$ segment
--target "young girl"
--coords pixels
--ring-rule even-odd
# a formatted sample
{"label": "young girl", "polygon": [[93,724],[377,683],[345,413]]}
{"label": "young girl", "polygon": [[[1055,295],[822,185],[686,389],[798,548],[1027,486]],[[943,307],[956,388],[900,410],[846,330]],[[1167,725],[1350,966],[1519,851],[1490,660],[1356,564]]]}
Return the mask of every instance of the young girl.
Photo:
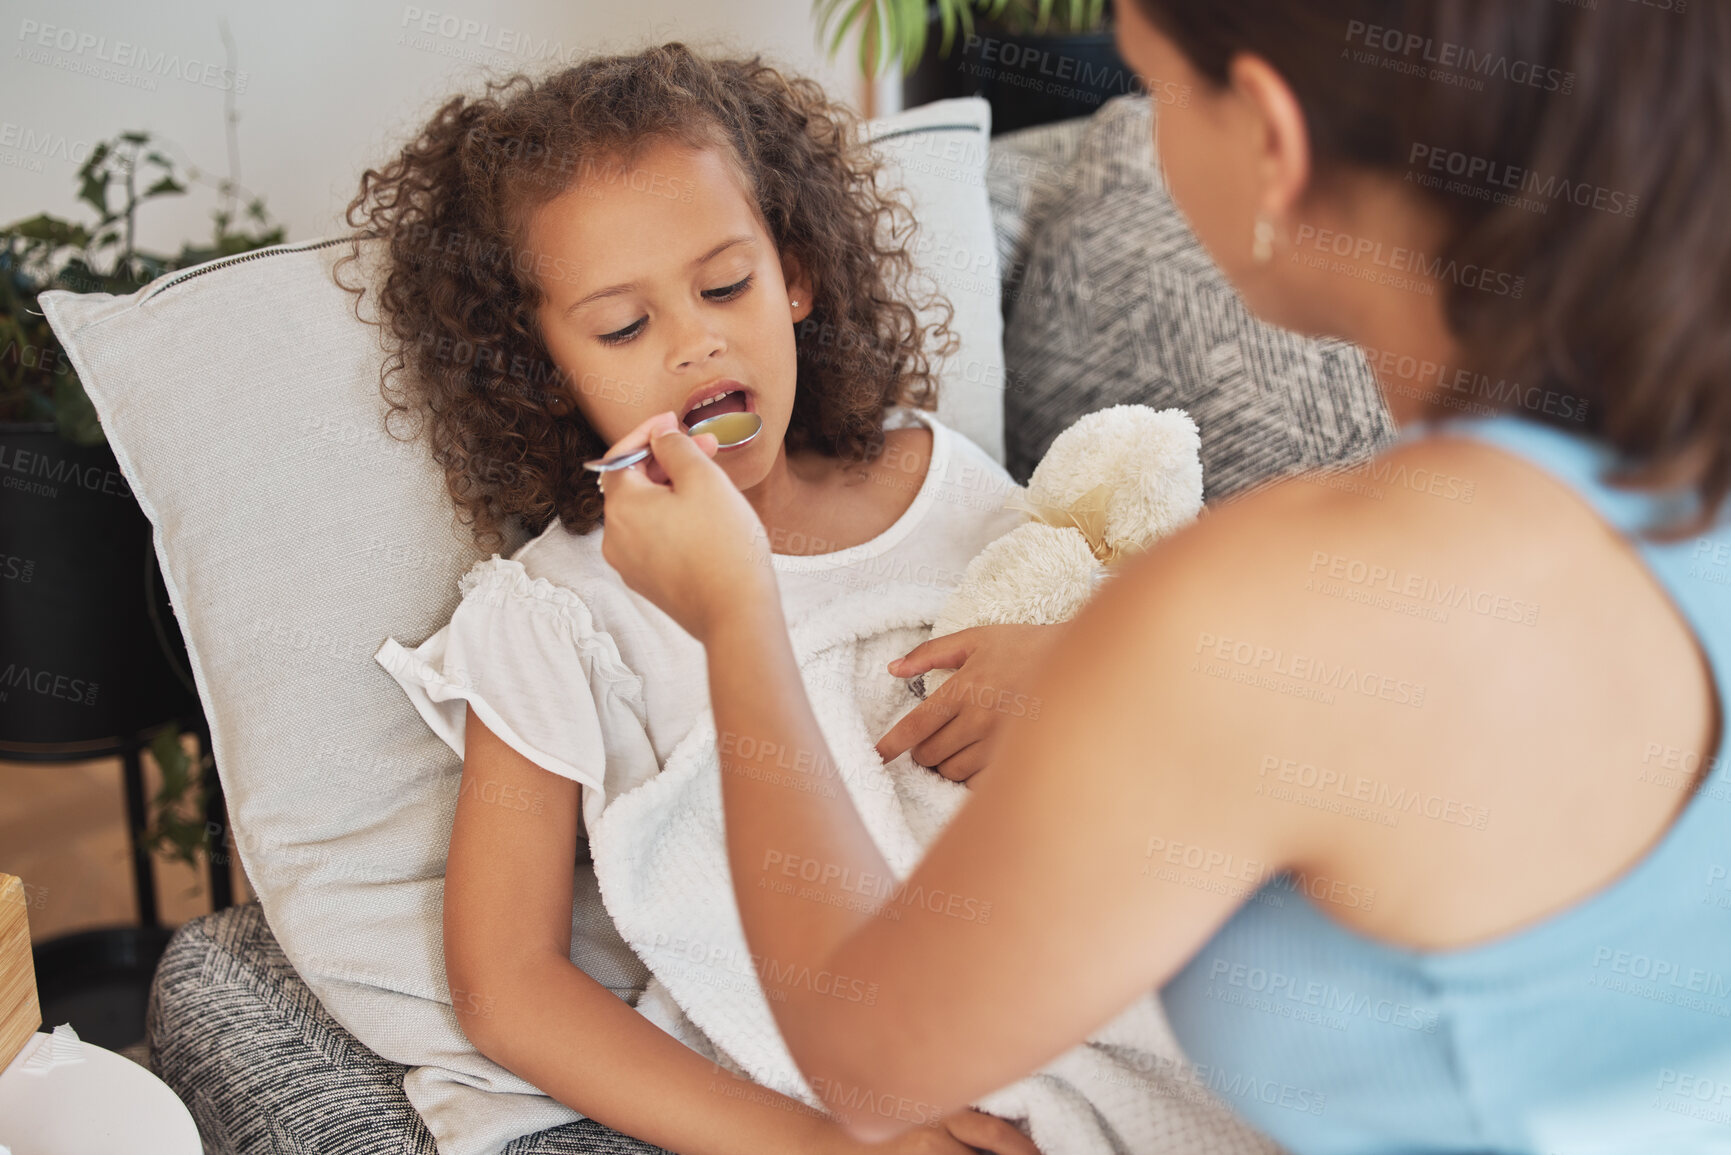
{"label": "young girl", "polygon": [[[923,411],[935,395],[934,355],[949,326],[923,329],[904,297],[911,216],[881,188],[854,119],[815,85],[751,60],[710,60],[672,43],[636,55],[596,58],[537,82],[517,76],[478,99],[452,98],[389,166],[365,174],[349,220],[383,239],[389,265],[378,294],[395,353],[384,373],[393,410],[421,414],[456,505],[484,544],[513,516],[540,534],[507,559],[496,554],[470,569],[452,621],[411,653],[390,638],[378,653],[429,723],[465,759],[445,879],[444,950],[455,1015],[478,1050],[579,1112],[627,1134],[684,1154],[855,1151],[839,1126],[795,1100],[733,1079],[632,1009],[643,972],[591,976],[572,963],[574,923],[597,909],[583,834],[614,800],[649,780],[709,708],[704,647],[621,581],[602,555],[602,494],[583,464],[664,410],[688,425],[716,414],[749,410],[763,420],[758,437],[717,457],[759,517],[789,623],[818,618],[849,597],[940,599],[978,550],[1020,520],[999,506],[1013,483],[985,453]],[[958,695],[897,730],[920,763],[963,778],[985,763],[993,718]],[[1004,1121],[966,1110],[890,1146],[893,1151],[1033,1153],[1025,1137]],[[977,630],[958,652],[967,676],[1021,686],[1040,648],[1039,630]],[[859,706],[879,735],[913,702],[904,684],[880,668]],[[604,919],[579,931],[578,955],[634,962]],[[923,633],[909,627],[888,643],[905,652]]]}

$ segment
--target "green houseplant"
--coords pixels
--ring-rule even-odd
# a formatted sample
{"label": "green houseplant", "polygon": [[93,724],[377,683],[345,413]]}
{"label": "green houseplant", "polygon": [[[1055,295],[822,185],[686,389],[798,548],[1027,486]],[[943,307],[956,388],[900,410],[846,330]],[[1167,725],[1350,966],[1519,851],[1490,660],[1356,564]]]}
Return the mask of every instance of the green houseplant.
{"label": "green houseplant", "polygon": [[859,67],[866,76],[880,76],[892,60],[900,60],[904,76],[914,71],[926,51],[931,23],[941,26],[940,56],[949,56],[958,29],[966,37],[974,34],[974,12],[1012,35],[1046,34],[1055,30],[1076,33],[1095,31],[1103,25],[1107,0],[975,0],[931,0],[930,4],[905,0],[814,0],[814,12],[821,32],[830,35],[829,52],[833,58],[850,31],[859,28]]}
{"label": "green houseplant", "polygon": [[[164,273],[283,241],[285,230],[272,222],[261,198],[247,195],[232,178],[214,179],[175,159],[169,146],[144,132],[124,132],[95,146],[76,174],[79,202],[90,210],[90,219],[73,220],[42,213],[0,228],[0,435],[14,460],[52,458],[80,470],[117,470],[93,406],[39,308],[38,296],[51,289],[128,295]],[[35,583],[9,583],[1,599],[9,656],[43,669],[56,662],[97,682],[94,671],[140,670],[127,710],[114,703],[113,672],[101,676],[110,689],[95,709],[54,712],[62,703],[8,703],[3,747],[12,757],[31,757],[34,747],[83,739],[87,733],[116,733],[197,707],[184,649],[158,583],[145,515],[119,485],[120,499],[96,497],[74,485],[61,485],[50,501],[14,488],[0,495],[6,526],[0,552],[30,557],[40,577]],[[142,838],[143,845],[196,868],[200,851],[209,853],[205,821],[210,755],[204,750],[196,761],[184,750],[178,721],[157,728],[149,743],[162,775]],[[220,197],[207,243],[186,242],[172,255],[148,251],[137,242],[138,212],[152,199],[185,194],[194,182],[213,186]],[[150,564],[141,597],[133,550],[148,553]]]}
{"label": "green houseplant", "polygon": [[1139,80],[1117,55],[1111,28],[1112,0],[813,0],[814,17],[833,57],[850,33],[857,33],[861,72],[877,77],[899,61],[904,108],[948,97],[978,95],[993,107],[993,134],[1093,113],[1105,99],[1141,89]]}
{"label": "green houseplant", "polygon": [[95,146],[76,174],[79,201],[94,210],[95,221],[72,221],[42,213],[0,229],[0,344],[9,354],[0,359],[0,421],[53,421],[62,436],[79,445],[99,444],[104,438],[92,408],[64,355],[48,356],[54,345],[53,335],[37,307],[37,295],[50,289],[128,294],[166,272],[282,241],[285,229],[271,223],[261,197],[247,202],[241,228],[235,203],[241,191],[231,180],[217,182],[225,203],[213,212],[214,232],[209,244],[185,243],[175,255],[146,252],[136,244],[137,216],[144,203],[162,196],[183,194],[200,173],[177,163],[145,132],[126,132]]}

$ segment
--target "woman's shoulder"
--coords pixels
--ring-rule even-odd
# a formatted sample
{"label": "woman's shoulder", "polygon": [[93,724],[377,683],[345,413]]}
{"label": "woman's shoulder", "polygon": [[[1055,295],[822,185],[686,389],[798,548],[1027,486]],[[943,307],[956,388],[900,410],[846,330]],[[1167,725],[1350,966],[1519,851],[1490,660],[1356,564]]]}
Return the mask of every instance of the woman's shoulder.
{"label": "woman's shoulder", "polygon": [[[1390,901],[1335,913],[1340,922],[1391,942],[1440,949],[1488,940],[1579,902],[1643,859],[1677,817],[1678,795],[1654,791],[1641,779],[1642,751],[1656,733],[1680,749],[1710,749],[1715,695],[1686,620],[1586,492],[1533,456],[1482,438],[1427,437],[1401,442],[1355,466],[1285,479],[1226,503],[1128,568],[1114,632],[1101,631],[1097,659],[1115,675],[1162,686],[1157,713],[1187,720],[1207,737],[1215,777],[1198,780],[1226,797],[1270,801],[1250,816],[1281,827],[1283,843],[1308,871],[1363,881]],[[1400,798],[1437,822],[1407,823],[1385,801]]]}
{"label": "woman's shoulder", "polygon": [[[1196,522],[1128,562],[1103,591],[1123,616],[1109,659],[1125,672],[1150,669],[1152,652],[1170,657],[1168,692],[1185,698],[1190,716],[1231,718],[1231,733],[1276,752],[1296,732],[1324,748],[1379,740],[1384,747],[1428,751],[1402,768],[1417,774],[1457,772],[1462,735],[1486,735],[1508,684],[1555,685],[1555,669],[1576,668],[1595,640],[1570,627],[1582,597],[1583,576],[1610,566],[1615,546],[1575,494],[1504,451],[1465,439],[1405,441],[1353,465],[1286,476],[1209,507]],[[1498,678],[1460,678],[1461,670],[1483,670],[1486,655],[1496,655]],[[1542,606],[1548,629],[1535,630]]]}
{"label": "woman's shoulder", "polygon": [[[1344,468],[1288,476],[1208,507],[1197,521],[1124,564],[1097,600],[1114,601],[1122,628],[1105,659],[1132,677],[1165,663],[1168,693],[1190,717],[1215,717],[1247,745],[1277,751],[1298,732],[1325,746],[1336,740],[1361,745],[1367,734],[1408,745],[1415,731],[1426,731],[1431,750],[1449,749],[1434,732],[1482,703],[1442,683],[1476,655],[1494,651],[1513,663],[1508,644],[1532,641],[1526,621],[1547,594],[1535,579],[1554,568],[1532,519],[1551,517],[1549,530],[1560,526],[1553,494],[1535,499],[1514,465],[1480,445],[1410,443]],[[1525,645],[1518,658],[1536,664],[1543,660]]]}
{"label": "woman's shoulder", "polygon": [[[1195,522],[1119,565],[1070,627],[1051,662],[1064,696],[1051,702],[1053,714],[1087,709],[1084,699],[1110,704],[1101,741],[1151,753],[1120,763],[1114,785],[1152,808],[1159,800],[1139,793],[1156,759],[1161,790],[1182,794],[1217,849],[1282,867],[1314,859],[1319,845],[1338,858],[1362,841],[1364,823],[1343,823],[1283,786],[1288,762],[1374,768],[1393,790],[1432,782],[1435,758],[1389,759],[1390,750],[1448,753],[1446,731],[1459,715],[1441,675],[1460,666],[1437,655],[1464,636],[1422,613],[1423,590],[1408,607],[1386,588],[1391,580],[1403,592],[1410,575],[1443,576],[1450,568],[1402,552],[1409,537],[1391,498],[1331,485],[1313,474],[1290,477],[1209,507]],[[1340,800],[1318,793],[1323,807]]]}
{"label": "woman's shoulder", "polygon": [[1235,541],[1283,541],[1334,547],[1415,550],[1438,562],[1459,554],[1464,561],[1507,554],[1486,548],[1487,540],[1502,542],[1501,533],[1526,523],[1531,511],[1562,496],[1562,492],[1547,480],[1535,488],[1532,468],[1491,444],[1467,439],[1426,438],[1400,441],[1368,457],[1278,477],[1210,505],[1200,522],[1220,532],[1207,535],[1215,548],[1230,549]]}

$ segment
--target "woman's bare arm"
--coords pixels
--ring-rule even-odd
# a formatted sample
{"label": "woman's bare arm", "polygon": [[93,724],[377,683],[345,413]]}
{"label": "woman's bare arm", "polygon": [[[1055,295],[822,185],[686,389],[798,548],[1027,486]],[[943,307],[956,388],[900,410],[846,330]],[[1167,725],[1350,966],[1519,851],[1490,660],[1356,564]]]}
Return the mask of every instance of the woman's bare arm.
{"label": "woman's bare arm", "polygon": [[[828,767],[830,756],[809,709],[774,601],[761,599],[718,618],[708,639],[712,703],[723,740],[723,777],[731,866],[748,940],[785,974],[827,970],[877,984],[872,1008],[823,997],[807,985],[787,985],[771,1003],[794,1057],[853,1135],[870,1140],[898,1134],[906,1124],[866,1106],[905,1100],[942,1113],[1041,1067],[1175,972],[1251,892],[1295,853],[1294,834],[1276,808],[1245,808],[1269,734],[1294,723],[1296,703],[1271,694],[1249,718],[1242,685],[1204,674],[1197,657],[1222,637],[1276,642],[1270,621],[1280,608],[1229,617],[1219,608],[1238,598],[1220,567],[1194,555],[1212,543],[1193,535],[1129,566],[1065,632],[1032,694],[1041,700],[1040,719],[1012,718],[1003,731],[997,765],[909,879],[873,912],[886,869],[845,793],[790,780],[786,766]],[[1064,735],[1090,734],[1090,765],[1076,765]],[[1197,867],[1163,878],[1172,848]]]}
{"label": "woman's bare arm", "polygon": [[[1241,526],[1222,533],[1199,524],[1130,567],[1065,632],[1033,692],[1044,700],[1039,720],[1013,718],[1001,733],[1001,761],[902,887],[885,894],[889,872],[857,815],[812,712],[790,646],[773,572],[750,545],[762,524],[724,472],[665,413],[629,437],[650,442],[670,487],[629,470],[604,477],[608,524],[602,554],[632,585],[705,644],[720,753],[730,869],[743,924],[779,1027],[809,1083],[856,1138],[876,1140],[906,1132],[914,1118],[946,1113],[1043,1065],[1176,970],[1244,898],[1247,888],[1170,884],[1141,870],[1165,846],[1195,847],[1218,862],[1256,860],[1268,874],[1289,858],[1287,815],[1263,806],[1248,821],[1240,814],[1270,728],[1295,726],[1294,703],[1273,695],[1247,710],[1235,683],[1190,672],[1201,629],[1280,645],[1277,623],[1293,621],[1291,599],[1269,598],[1259,568],[1241,557],[1207,556],[1207,546],[1234,539],[1264,550],[1269,535]],[[829,995],[840,978],[876,985],[871,1005]],[[1090,734],[1090,765],[1073,766],[1072,736]],[[1309,547],[1288,536],[1286,569],[1300,570]]]}
{"label": "woman's bare arm", "polygon": [[[579,785],[525,759],[484,726],[470,709],[467,718],[463,781],[453,827],[444,901],[445,955],[454,1008],[463,1031],[482,1053],[570,1107],[618,1131],[685,1155],[833,1152],[850,1146],[839,1127],[802,1103],[728,1074],[659,1029],[569,961],[573,871],[579,816]],[[540,806],[518,806],[540,794]]]}

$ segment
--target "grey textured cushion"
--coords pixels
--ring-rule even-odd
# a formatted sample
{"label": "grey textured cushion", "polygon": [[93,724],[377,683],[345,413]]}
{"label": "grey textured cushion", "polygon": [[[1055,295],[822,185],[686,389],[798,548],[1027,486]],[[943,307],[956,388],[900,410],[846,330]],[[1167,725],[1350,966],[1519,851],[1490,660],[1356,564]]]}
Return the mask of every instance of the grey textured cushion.
{"label": "grey textured cushion", "polygon": [[1089,120],[1082,118],[1005,133],[992,139],[986,171],[987,189],[998,247],[998,260],[1005,301],[1009,300],[1013,285],[1025,268],[1031,241],[1038,235],[1046,218],[1060,205],[1073,171],[1070,167],[1083,140]]}
{"label": "grey textured cushion", "polygon": [[1150,99],[1125,95],[1085,120],[1009,134],[992,142],[1001,154],[988,169],[994,211],[1001,219],[1005,316],[1007,469],[1022,482],[1058,433],[1089,412],[1128,402],[1187,409],[1201,431],[1206,498],[1216,499],[1285,473],[1366,456],[1392,439],[1394,430],[1369,368],[1356,348],[1338,341],[1306,339],[1254,319],[1193,236],[1167,194],[1153,159]]}
{"label": "grey textured cushion", "polygon": [[[178,929],[158,967],[146,1016],[152,1069],[189,1105],[209,1155],[295,1155],[314,1152],[348,1155],[437,1155],[434,1140],[403,1092],[404,1066],[377,1056],[340,1025],[297,974],[267,924],[257,901],[188,922]],[[663,1149],[629,1138],[591,1120],[584,1119],[517,1139],[506,1146],[502,1155],[657,1155]]]}

